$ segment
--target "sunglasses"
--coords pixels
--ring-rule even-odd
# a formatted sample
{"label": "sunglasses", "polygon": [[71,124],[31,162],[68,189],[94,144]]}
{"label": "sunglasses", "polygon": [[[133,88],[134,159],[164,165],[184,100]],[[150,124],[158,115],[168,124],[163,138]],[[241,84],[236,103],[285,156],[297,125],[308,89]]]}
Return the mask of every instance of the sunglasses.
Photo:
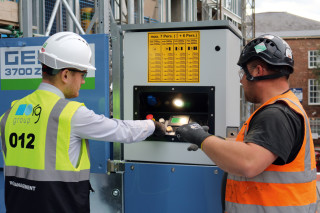
{"label": "sunglasses", "polygon": [[72,69],[68,68],[69,71],[81,73],[83,74],[82,77],[84,81],[85,77],[86,79],[87,73],[86,71],[81,71],[76,69]]}

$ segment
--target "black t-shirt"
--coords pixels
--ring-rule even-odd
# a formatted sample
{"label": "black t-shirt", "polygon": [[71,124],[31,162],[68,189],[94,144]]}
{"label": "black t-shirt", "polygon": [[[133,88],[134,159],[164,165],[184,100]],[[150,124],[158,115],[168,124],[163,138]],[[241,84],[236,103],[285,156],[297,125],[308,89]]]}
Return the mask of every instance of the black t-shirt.
{"label": "black t-shirt", "polygon": [[251,121],[250,121],[248,133],[244,138],[244,142],[251,142],[261,146],[267,149],[273,153],[279,157],[272,164],[279,165],[283,165],[289,163],[293,161],[297,155],[302,145],[304,136],[304,122],[302,116],[294,111],[287,105],[283,101],[279,101],[274,104],[265,106],[265,107],[255,114]]}

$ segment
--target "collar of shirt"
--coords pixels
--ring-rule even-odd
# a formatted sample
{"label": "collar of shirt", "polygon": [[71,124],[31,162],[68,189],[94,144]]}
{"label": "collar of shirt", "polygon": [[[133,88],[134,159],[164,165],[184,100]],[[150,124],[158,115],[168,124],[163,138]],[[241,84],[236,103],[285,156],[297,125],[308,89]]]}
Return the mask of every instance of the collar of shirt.
{"label": "collar of shirt", "polygon": [[57,95],[61,98],[65,98],[65,97],[61,90],[60,90],[56,87],[50,84],[46,83],[43,83],[43,82],[39,85],[38,90],[43,90],[51,92]]}

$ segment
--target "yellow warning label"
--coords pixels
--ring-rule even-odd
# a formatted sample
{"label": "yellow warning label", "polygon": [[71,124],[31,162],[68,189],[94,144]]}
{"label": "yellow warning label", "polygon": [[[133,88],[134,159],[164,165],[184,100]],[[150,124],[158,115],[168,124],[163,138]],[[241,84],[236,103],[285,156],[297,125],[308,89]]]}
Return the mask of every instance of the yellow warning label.
{"label": "yellow warning label", "polygon": [[148,82],[151,83],[161,82],[190,83],[200,83],[200,73],[199,69],[200,59],[200,31],[178,31],[176,32],[148,32]]}

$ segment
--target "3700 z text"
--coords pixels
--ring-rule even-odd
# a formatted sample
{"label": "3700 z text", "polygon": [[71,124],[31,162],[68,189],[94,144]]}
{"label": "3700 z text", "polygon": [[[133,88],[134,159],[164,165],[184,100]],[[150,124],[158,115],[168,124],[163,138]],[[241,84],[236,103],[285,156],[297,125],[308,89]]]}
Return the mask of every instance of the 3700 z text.
{"label": "3700 z text", "polygon": [[5,75],[8,76],[23,76],[28,75],[26,76],[31,75],[40,75],[41,77],[41,68],[32,68],[28,67],[30,68],[5,68]]}

